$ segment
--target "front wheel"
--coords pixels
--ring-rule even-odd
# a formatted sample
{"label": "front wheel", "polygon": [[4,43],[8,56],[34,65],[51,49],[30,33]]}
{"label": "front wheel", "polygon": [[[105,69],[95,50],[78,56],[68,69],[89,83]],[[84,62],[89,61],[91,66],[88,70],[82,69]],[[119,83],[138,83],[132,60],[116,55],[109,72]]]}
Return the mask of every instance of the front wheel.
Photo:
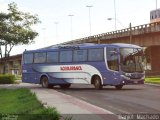
{"label": "front wheel", "polygon": [[114,87],[118,90],[121,90],[123,86],[124,85],[117,85]]}
{"label": "front wheel", "polygon": [[94,78],[94,84],[93,82],[95,89],[99,90],[102,89],[101,79],[97,76]]}

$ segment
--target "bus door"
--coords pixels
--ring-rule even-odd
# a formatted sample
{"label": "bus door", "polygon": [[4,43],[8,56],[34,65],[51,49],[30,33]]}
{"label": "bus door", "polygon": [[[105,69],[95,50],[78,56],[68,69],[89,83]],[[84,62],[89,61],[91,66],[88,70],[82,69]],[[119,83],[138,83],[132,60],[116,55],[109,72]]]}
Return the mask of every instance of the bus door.
{"label": "bus door", "polygon": [[118,57],[119,59],[118,50],[117,49],[112,47],[113,48],[107,48],[106,51],[106,62],[108,63],[106,63],[108,67],[107,74],[107,82],[106,80],[107,84],[112,84],[113,85],[117,84],[119,77],[119,61]]}

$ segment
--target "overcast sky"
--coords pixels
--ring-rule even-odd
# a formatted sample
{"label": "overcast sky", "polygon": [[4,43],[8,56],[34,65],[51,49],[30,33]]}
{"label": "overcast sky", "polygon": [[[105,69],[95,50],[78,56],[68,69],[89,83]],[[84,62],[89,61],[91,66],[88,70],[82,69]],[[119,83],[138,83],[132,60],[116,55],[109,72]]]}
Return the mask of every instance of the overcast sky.
{"label": "overcast sky", "polygon": [[[40,35],[35,39],[35,43],[31,45],[22,46],[18,46],[13,49],[12,54],[17,54],[21,53],[26,49],[34,49],[43,47],[60,43],[73,39],[76,39],[86,37],[90,35],[94,35],[103,33],[115,30],[115,25],[114,20],[109,21],[107,18],[115,18],[114,4],[114,0],[0,0],[0,11],[7,12],[7,5],[12,2],[17,3],[19,10],[29,12],[33,14],[37,14],[42,22],[42,23],[35,26],[34,28]],[[150,11],[156,8],[156,0],[115,0],[116,8],[116,16],[117,20],[116,27],[118,29],[123,29],[124,27],[128,27],[131,21],[133,27],[138,25],[150,23]],[[72,37],[71,34],[71,17],[67,15],[75,15],[72,18]],[[90,12],[90,18],[91,22],[89,22],[89,9],[86,5],[91,5]],[[160,1],[158,0],[157,6],[160,7]],[[89,23],[91,23],[91,33],[90,30]]]}

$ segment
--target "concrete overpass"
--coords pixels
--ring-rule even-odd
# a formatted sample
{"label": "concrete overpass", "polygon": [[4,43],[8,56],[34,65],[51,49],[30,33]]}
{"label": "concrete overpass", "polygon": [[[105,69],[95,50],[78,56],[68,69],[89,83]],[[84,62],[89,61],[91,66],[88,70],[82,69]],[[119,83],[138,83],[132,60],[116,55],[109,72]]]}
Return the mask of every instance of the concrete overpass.
{"label": "concrete overpass", "polygon": [[[160,22],[155,22],[157,23],[152,23],[136,26],[120,30],[104,33],[87,37],[74,40],[63,43],[64,44],[72,44],[91,43],[96,43],[101,44],[106,43],[104,44],[113,43],[129,43],[134,44],[147,48],[145,52],[146,52],[146,64],[147,74],[150,75],[160,75]],[[148,67],[149,66],[151,67]]]}

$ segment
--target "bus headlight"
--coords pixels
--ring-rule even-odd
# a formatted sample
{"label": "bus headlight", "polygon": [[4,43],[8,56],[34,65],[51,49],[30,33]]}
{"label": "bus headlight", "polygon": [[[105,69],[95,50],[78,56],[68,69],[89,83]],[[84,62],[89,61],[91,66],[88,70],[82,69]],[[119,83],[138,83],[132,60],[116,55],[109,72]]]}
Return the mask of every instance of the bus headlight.
{"label": "bus headlight", "polygon": [[125,76],[130,77],[131,75],[131,73],[124,73]]}

